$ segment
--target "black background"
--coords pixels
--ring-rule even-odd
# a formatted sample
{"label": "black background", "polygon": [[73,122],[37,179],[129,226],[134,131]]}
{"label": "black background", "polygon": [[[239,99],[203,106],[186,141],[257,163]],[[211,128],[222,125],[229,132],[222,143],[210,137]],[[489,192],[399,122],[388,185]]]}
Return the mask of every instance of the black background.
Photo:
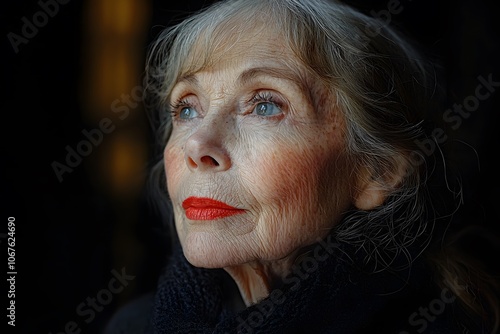
{"label": "black background", "polygon": [[[81,139],[82,130],[92,128],[82,115],[81,79],[84,72],[83,8],[86,2],[75,0],[61,6],[59,13],[15,54],[7,36],[9,32],[20,32],[23,16],[29,16],[40,9],[36,0],[3,2],[0,6],[2,29],[2,78],[1,123],[2,129],[1,152],[1,202],[0,233],[6,233],[7,217],[16,216],[16,330],[8,332],[29,333],[60,333],[68,321],[75,321],[85,333],[98,333],[115,310],[132,298],[153,289],[166,247],[159,218],[146,201],[145,191],[136,196],[137,215],[125,232],[132,242],[116,244],[114,237],[121,231],[120,200],[112,196],[89,166],[98,156],[99,147],[62,182],[58,181],[51,166],[52,161],[64,159],[66,145],[75,146]],[[492,2],[459,0],[455,1],[401,0],[404,11],[391,17],[391,24],[400,26],[431,53],[440,57],[446,69],[448,101],[450,107],[474,93],[480,75],[486,78],[492,73],[495,82],[500,82],[499,11],[493,8]],[[494,233],[499,233],[500,185],[496,157],[499,153],[499,93],[495,92],[456,130],[450,130],[450,140],[445,144],[454,146],[450,167],[460,172],[463,188],[464,206],[457,214],[462,221],[486,226]],[[93,297],[110,282],[112,269],[119,270],[129,262],[134,264],[126,268],[126,273],[135,276],[135,280],[87,325],[76,312],[76,307],[88,297]],[[167,25],[174,17],[179,18],[209,2],[184,0],[180,3],[150,0],[152,9],[145,38],[148,43],[159,31],[158,25]],[[367,13],[386,9],[389,1],[359,1],[348,1]],[[0,272],[7,272],[4,242]],[[6,290],[1,290],[2,312],[6,312]],[[149,132],[145,122],[137,121],[135,126]],[[142,56],[147,51],[145,46],[135,51]],[[2,315],[2,327],[7,321],[6,316]]]}

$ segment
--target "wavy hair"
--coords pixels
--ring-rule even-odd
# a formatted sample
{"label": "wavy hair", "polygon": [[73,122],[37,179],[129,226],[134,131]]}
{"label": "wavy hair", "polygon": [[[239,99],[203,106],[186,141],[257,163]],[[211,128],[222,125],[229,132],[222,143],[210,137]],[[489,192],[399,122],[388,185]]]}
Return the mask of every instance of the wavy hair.
{"label": "wavy hair", "polygon": [[[425,130],[425,118],[432,108],[430,103],[436,90],[431,63],[421,56],[403,36],[387,25],[342,3],[323,0],[308,1],[288,0],[235,0],[219,2],[164,30],[151,46],[146,67],[148,100],[156,114],[153,119],[160,151],[169,139],[171,125],[167,108],[170,91],[180,76],[198,71],[216,60],[211,56],[216,48],[229,48],[227,35],[245,34],[257,22],[265,22],[269,29],[281,33],[284,42],[314,77],[323,81],[334,95],[347,124],[347,151],[359,168],[367,168],[374,179],[379,179],[389,195],[385,204],[371,211],[352,210],[345,215],[343,222],[336,227],[336,235],[339,240],[354,244],[365,250],[367,261],[375,264],[375,269],[391,267],[392,261],[403,251],[410,257],[409,247],[417,241],[424,246],[430,239],[433,219],[429,215],[424,185],[427,178],[423,162],[430,160],[419,149],[417,141],[429,140]],[[161,159],[152,174],[154,184],[164,184]],[[393,174],[401,174],[397,184],[389,184]]]}
{"label": "wavy hair", "polygon": [[[213,56],[215,50],[230,49],[235,37],[252,30],[256,22],[265,23],[267,29],[280,33],[283,41],[307,70],[330,89],[346,122],[347,154],[352,157],[356,167],[353,173],[368,169],[374,179],[379,180],[388,195],[384,203],[372,210],[350,209],[334,229],[338,241],[348,243],[358,248],[373,271],[406,268],[426,249],[432,240],[442,238],[454,212],[460,203],[461,190],[459,184],[455,189],[448,180],[445,156],[433,135],[437,125],[433,120],[433,114],[442,109],[444,98],[439,83],[439,65],[414,47],[415,43],[400,31],[339,1],[317,0],[228,0],[217,2],[163,30],[150,47],[146,65],[146,103],[151,111],[150,118],[158,146],[154,163],[150,175],[154,199],[161,198],[157,203],[169,204],[161,155],[171,133],[170,114],[167,110],[171,90],[181,76],[199,71],[217,61]],[[447,252],[438,249],[436,258],[430,261],[436,268],[440,277],[461,276],[462,261],[449,261],[442,256]],[[472,294],[459,293],[451,286],[465,305],[483,316],[485,311],[471,300]],[[492,328],[499,328],[500,310],[497,298],[489,302],[495,319]],[[482,284],[470,283],[486,291],[495,291],[500,294],[498,285]],[[422,143],[435,149],[421,150]],[[173,219],[166,206],[163,214]],[[173,224],[168,224],[174,234]]]}

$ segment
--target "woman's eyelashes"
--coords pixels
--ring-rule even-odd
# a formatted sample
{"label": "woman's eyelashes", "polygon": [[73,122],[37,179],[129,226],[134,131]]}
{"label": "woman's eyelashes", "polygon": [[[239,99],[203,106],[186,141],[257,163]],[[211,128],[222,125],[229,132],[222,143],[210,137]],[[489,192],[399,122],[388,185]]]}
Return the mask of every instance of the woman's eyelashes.
{"label": "woman's eyelashes", "polygon": [[[240,107],[242,111],[241,114],[246,115],[253,115],[265,118],[269,118],[273,116],[278,116],[283,114],[283,109],[284,103],[276,99],[272,93],[267,91],[259,91],[252,96],[244,105]],[[200,117],[201,115],[198,108],[192,99],[181,98],[170,104],[170,111],[172,118],[177,121],[188,121]]]}
{"label": "woman's eyelashes", "polygon": [[177,120],[187,120],[195,118],[199,116],[199,114],[195,107],[189,100],[185,99],[180,99],[170,105],[170,111],[172,119]]}
{"label": "woman's eyelashes", "polygon": [[263,117],[267,117],[279,115],[283,113],[283,103],[276,101],[272,93],[270,92],[257,92],[251,100],[251,104],[253,108],[251,113],[255,115]]}

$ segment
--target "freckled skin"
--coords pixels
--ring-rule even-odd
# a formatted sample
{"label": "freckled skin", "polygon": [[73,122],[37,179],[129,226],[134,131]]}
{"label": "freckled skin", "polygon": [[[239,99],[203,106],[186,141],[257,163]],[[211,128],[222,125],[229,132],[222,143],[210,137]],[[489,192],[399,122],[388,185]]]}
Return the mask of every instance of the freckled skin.
{"label": "freckled skin", "polygon": [[[351,190],[356,181],[352,175],[352,167],[345,155],[344,121],[332,98],[320,83],[309,84],[309,91],[303,91],[303,85],[296,85],[286,80],[262,77],[244,84],[238,83],[238,76],[245,70],[254,66],[287,67],[283,59],[293,60],[292,54],[278,47],[272,38],[265,41],[242,41],[241,48],[236,47],[219,59],[218,65],[195,73],[199,84],[195,86],[185,83],[176,84],[172,92],[172,99],[187,97],[201,115],[188,121],[174,122],[173,130],[164,152],[164,160],[169,194],[173,204],[176,227],[186,258],[195,266],[226,269],[236,281],[247,305],[254,303],[268,294],[273,279],[286,275],[299,250],[326,235],[353,201]],[[192,221],[187,218],[181,204],[189,196],[209,197],[247,211],[242,214],[210,221]],[[269,90],[285,101],[280,117],[275,118],[240,112],[253,109],[243,103],[252,92],[261,89]],[[281,57],[268,57],[278,50]],[[217,161],[219,165],[210,165],[207,161]]]}

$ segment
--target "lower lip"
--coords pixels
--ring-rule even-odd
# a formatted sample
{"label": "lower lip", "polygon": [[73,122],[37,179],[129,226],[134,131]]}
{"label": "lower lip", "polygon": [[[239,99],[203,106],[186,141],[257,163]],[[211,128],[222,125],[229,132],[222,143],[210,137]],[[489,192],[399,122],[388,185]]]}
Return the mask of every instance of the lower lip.
{"label": "lower lip", "polygon": [[185,210],[186,217],[191,220],[197,220],[201,221],[212,220],[220,219],[240,214],[245,212],[245,210],[241,209],[234,208],[229,206],[224,203],[208,199],[192,198],[192,197],[183,202],[183,207]]}
{"label": "lower lip", "polygon": [[191,220],[214,220],[232,216],[243,213],[243,210],[233,210],[214,208],[189,208],[185,210],[187,218]]}

